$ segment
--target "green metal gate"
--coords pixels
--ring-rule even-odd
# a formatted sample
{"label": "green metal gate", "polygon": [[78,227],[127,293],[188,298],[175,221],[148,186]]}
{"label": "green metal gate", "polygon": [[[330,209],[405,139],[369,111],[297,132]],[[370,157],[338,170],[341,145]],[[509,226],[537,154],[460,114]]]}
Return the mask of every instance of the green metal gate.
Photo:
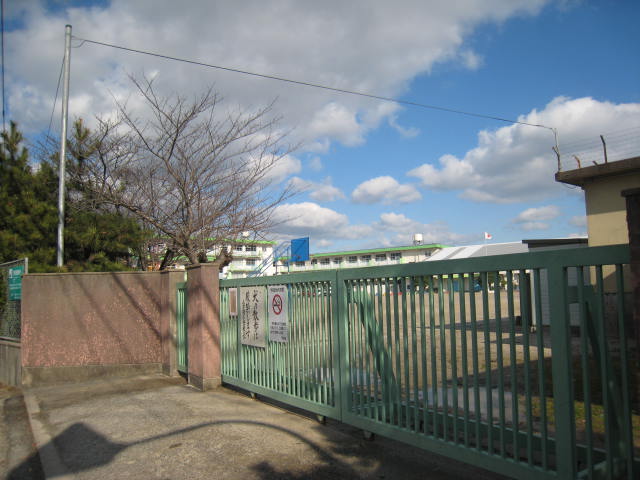
{"label": "green metal gate", "polygon": [[[338,346],[335,341],[337,317],[333,313],[335,302],[335,271],[282,277],[267,277],[221,281],[224,285],[221,289],[222,369],[223,381],[290,404],[324,416],[340,418],[340,409],[336,399]],[[230,315],[230,305],[234,288],[237,296],[243,287],[276,285],[286,281],[289,310],[288,342],[269,342],[265,348],[249,347],[241,343],[239,317]]]}
{"label": "green metal gate", "polygon": [[[364,429],[517,478],[637,478],[640,471],[640,399],[634,397],[640,377],[628,339],[630,292],[625,272],[629,261],[628,245],[510,255],[449,261],[307,273],[249,279],[221,281],[222,381]],[[244,288],[286,285],[289,303],[288,342],[267,341],[263,348],[241,343],[241,305],[237,301]],[[549,307],[546,314],[542,299],[548,297]]]}
{"label": "green metal gate", "polygon": [[184,373],[188,373],[188,331],[187,300],[187,282],[177,283],[176,314],[176,334],[177,368],[178,371]]}

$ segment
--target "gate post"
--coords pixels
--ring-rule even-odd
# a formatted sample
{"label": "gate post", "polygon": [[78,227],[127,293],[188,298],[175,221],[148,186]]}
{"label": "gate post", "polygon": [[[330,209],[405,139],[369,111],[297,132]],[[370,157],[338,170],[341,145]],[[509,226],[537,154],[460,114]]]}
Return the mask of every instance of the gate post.
{"label": "gate post", "polygon": [[637,373],[640,366],[640,188],[625,190],[620,194],[626,198],[626,214],[629,238],[630,264],[631,277],[630,282],[631,296],[632,300],[631,325],[633,334],[634,342],[631,367],[635,377],[632,382],[635,387],[635,391],[630,392],[633,398],[640,398],[640,374]]}
{"label": "gate post", "polygon": [[221,382],[221,359],[219,301],[219,265],[214,263],[208,263],[187,268],[188,353],[189,357],[188,372],[188,383],[203,391],[219,386]]}
{"label": "gate post", "polygon": [[185,273],[182,271],[163,271],[161,274],[161,296],[162,300],[160,322],[162,361],[162,371],[164,375],[171,376],[175,376],[179,375],[177,368],[176,337],[176,292],[178,283],[184,280]]}

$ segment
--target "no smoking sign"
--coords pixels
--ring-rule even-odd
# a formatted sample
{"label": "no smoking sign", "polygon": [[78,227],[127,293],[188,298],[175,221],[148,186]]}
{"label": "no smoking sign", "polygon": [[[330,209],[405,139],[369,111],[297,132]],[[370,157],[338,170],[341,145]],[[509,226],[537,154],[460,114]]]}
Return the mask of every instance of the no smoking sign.
{"label": "no smoking sign", "polygon": [[279,315],[282,313],[283,303],[282,298],[279,294],[275,294],[273,297],[272,302],[272,306],[273,312],[275,315]]}
{"label": "no smoking sign", "polygon": [[269,323],[269,339],[273,342],[288,342],[288,289],[287,285],[272,285],[268,287],[268,304],[270,307],[268,311]]}

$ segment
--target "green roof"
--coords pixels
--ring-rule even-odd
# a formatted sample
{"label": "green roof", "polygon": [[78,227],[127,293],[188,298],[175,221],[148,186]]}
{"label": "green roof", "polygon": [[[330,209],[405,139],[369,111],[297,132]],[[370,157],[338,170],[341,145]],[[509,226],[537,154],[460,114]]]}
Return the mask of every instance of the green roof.
{"label": "green roof", "polygon": [[235,240],[227,240],[223,243],[236,244],[248,244],[269,245],[273,245],[277,243],[276,241],[259,240],[241,239],[237,239]]}
{"label": "green roof", "polygon": [[380,248],[361,250],[349,251],[335,252],[331,252],[311,254],[310,257],[315,258],[323,257],[344,256],[374,253],[385,253],[401,251],[408,251],[435,248],[446,248],[448,245],[436,244],[425,244],[423,245],[417,245],[393,247]]}

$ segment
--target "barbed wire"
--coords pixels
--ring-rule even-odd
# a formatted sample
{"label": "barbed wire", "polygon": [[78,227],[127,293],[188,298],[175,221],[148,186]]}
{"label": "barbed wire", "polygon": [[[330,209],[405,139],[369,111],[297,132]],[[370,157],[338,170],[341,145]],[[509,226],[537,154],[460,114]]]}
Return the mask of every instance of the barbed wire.
{"label": "barbed wire", "polygon": [[571,170],[604,163],[640,156],[640,125],[614,131],[577,140],[561,145],[560,170]]}

